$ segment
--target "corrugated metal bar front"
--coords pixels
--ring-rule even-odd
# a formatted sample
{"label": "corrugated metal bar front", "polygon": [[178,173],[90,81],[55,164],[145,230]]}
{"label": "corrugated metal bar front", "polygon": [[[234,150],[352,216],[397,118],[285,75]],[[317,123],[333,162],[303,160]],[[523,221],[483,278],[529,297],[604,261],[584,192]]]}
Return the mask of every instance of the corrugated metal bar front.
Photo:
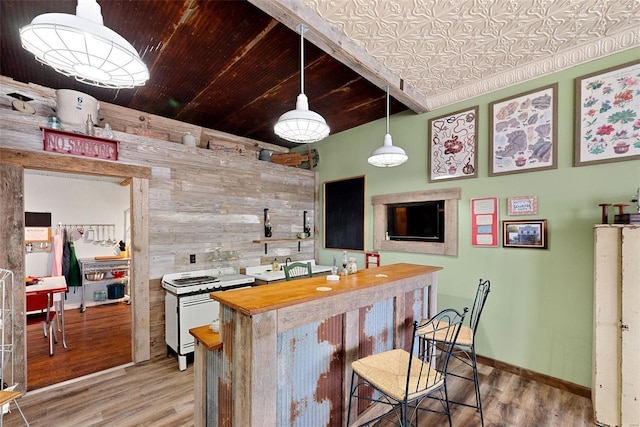
{"label": "corrugated metal bar front", "polygon": [[[360,359],[364,357],[393,349],[394,341],[394,312],[395,314],[394,298],[390,298],[359,310],[359,341],[358,354],[357,358]],[[357,411],[359,416],[370,404],[364,400],[359,400]],[[371,396],[374,398],[380,397],[378,396]]]}
{"label": "corrugated metal bar front", "polygon": [[[218,402],[218,387],[217,374],[221,369],[220,364],[221,358],[217,355],[217,351],[207,351],[206,354],[206,426],[217,426]],[[197,401],[196,404],[200,404]]]}
{"label": "corrugated metal bar front", "polygon": [[278,426],[342,426],[342,410],[341,406],[343,350],[342,338],[343,334],[343,315],[338,315],[320,322],[315,322],[278,334],[278,378],[292,378],[292,381],[282,381],[278,383]]}
{"label": "corrugated metal bar front", "polygon": [[[233,372],[230,359],[224,352],[224,350],[215,350],[211,351],[207,351],[206,362],[206,427],[233,427],[233,400],[232,396]],[[234,326],[232,322],[233,315],[231,310],[227,306],[222,306],[220,313],[220,328],[225,330],[221,330],[222,336],[232,336],[231,330]],[[230,344],[226,347],[233,347]]]}

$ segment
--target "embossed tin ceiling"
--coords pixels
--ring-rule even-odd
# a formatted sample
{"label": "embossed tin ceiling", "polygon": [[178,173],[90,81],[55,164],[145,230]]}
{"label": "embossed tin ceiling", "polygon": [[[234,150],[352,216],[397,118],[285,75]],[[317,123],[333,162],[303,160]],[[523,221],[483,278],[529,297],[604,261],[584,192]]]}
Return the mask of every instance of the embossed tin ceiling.
{"label": "embossed tin ceiling", "polygon": [[140,52],[152,75],[144,87],[120,90],[101,89],[79,83],[42,65],[21,47],[17,30],[41,13],[75,13],[76,0],[1,0],[0,4],[1,38],[0,75],[53,88],[69,88],[91,94],[99,100],[286,147],[294,145],[276,137],[272,129],[279,115],[293,108],[300,89],[299,35],[292,28],[304,21],[311,29],[305,36],[305,89],[311,109],[325,116],[333,134],[384,117],[384,85],[391,85],[391,114],[407,108],[421,113],[640,45],[640,2],[636,0],[511,0],[421,0],[387,1],[365,0],[265,0],[235,1],[182,0],[99,0],[105,25],[122,35]]}

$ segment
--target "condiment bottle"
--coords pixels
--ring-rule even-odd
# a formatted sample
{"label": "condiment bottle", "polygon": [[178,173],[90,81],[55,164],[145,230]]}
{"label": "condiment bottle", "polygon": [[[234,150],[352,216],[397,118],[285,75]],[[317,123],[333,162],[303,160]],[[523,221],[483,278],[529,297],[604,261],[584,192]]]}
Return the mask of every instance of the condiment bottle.
{"label": "condiment bottle", "polygon": [[349,274],[353,274],[357,273],[357,267],[356,258],[349,258],[349,260],[347,268]]}
{"label": "condiment bottle", "polygon": [[280,267],[276,257],[274,260],[272,264],[272,271],[279,271]]}
{"label": "condiment bottle", "polygon": [[342,275],[347,275],[348,273],[348,268],[347,270],[348,264],[348,258],[347,251],[343,251],[342,268]]}

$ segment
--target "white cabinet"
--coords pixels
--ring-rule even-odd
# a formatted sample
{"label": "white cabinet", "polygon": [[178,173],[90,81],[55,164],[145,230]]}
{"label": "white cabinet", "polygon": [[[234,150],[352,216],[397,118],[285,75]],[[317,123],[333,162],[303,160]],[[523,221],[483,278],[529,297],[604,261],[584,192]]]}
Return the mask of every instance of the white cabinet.
{"label": "white cabinet", "polygon": [[598,425],[628,427],[640,425],[640,225],[595,225],[594,295],[594,324],[592,394],[595,421]]}
{"label": "white cabinet", "polygon": [[[125,301],[130,302],[130,293],[129,289],[130,277],[130,258],[116,258],[112,259],[98,260],[91,258],[84,258],[79,260],[81,268],[82,280],[82,300],[80,310],[83,313],[86,309],[86,298],[87,288],[89,288],[90,295],[93,296],[95,290],[102,290],[109,285],[116,284],[120,284],[124,285],[124,295],[120,298],[115,299],[106,297],[98,299],[93,297],[91,305],[95,305]],[[94,273],[104,273],[104,277],[100,280],[91,280],[87,279],[87,275]],[[114,272],[125,272],[121,277],[114,277]]]}

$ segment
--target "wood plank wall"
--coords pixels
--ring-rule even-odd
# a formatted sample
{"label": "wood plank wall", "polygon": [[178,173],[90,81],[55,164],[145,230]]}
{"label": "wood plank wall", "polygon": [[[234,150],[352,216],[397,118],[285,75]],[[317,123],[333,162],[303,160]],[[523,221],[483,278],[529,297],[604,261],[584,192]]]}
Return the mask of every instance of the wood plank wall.
{"label": "wood plank wall", "polygon": [[[268,207],[273,228],[273,239],[295,238],[296,233],[303,230],[303,211],[309,211],[313,230],[317,221],[317,180],[315,172],[261,161],[256,158],[260,149],[287,152],[284,148],[263,142],[255,141],[100,102],[100,125],[109,122],[119,142],[119,163],[151,167],[152,173],[148,189],[149,305],[150,319],[140,319],[138,323],[144,327],[148,324],[152,358],[165,356],[166,352],[164,337],[164,293],[159,282],[163,274],[213,267],[231,266],[238,269],[245,267],[270,263],[276,257],[283,262],[287,256],[293,259],[315,259],[317,242],[309,240],[299,245],[295,241],[270,244],[266,255],[264,245],[252,242],[263,237],[263,209]],[[55,90],[31,84],[23,84],[0,75],[0,146],[17,150],[42,151],[42,133],[38,126],[45,126],[47,117],[55,107]],[[11,110],[12,98],[6,95],[13,92],[29,96],[37,111],[36,115],[27,115]],[[190,132],[199,138],[198,147],[186,147],[179,143],[183,132]],[[190,254],[196,254],[196,264],[188,263]],[[140,129],[132,133],[123,132],[132,128]],[[166,140],[148,136],[165,136]],[[228,149],[230,143],[239,149]],[[1,238],[5,238],[3,225]]]}

